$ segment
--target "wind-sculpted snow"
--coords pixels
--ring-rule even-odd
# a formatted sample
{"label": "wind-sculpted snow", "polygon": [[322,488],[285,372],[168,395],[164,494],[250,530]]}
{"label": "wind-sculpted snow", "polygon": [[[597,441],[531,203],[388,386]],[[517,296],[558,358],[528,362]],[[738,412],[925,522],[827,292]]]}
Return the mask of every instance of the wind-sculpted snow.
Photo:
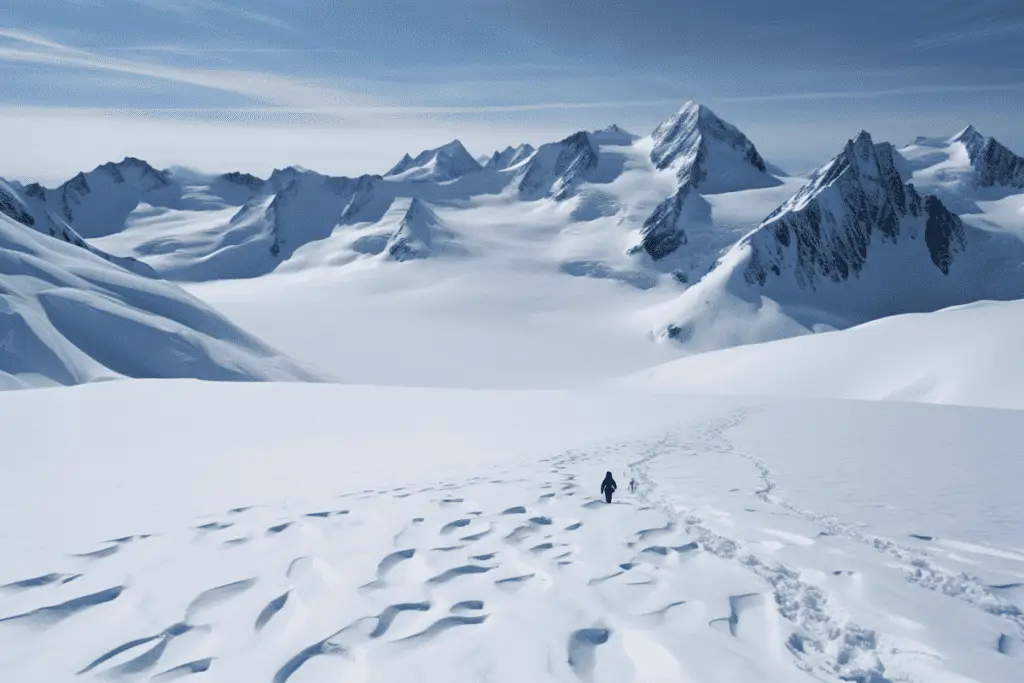
{"label": "wind-sculpted snow", "polygon": [[86,250],[112,263],[139,274],[149,276],[156,275],[151,267],[134,258],[114,256],[87,243],[68,223],[52,212],[39,199],[43,188],[33,189],[31,186],[20,191],[0,178],[0,214],[4,215],[16,222],[53,237]]}
{"label": "wind-sculpted snow", "polygon": [[5,216],[0,216],[0,388],[80,383],[124,377],[188,377],[212,380],[315,380],[315,375],[231,324],[216,312],[173,285],[137,275],[110,264],[86,250],[37,233]]}
{"label": "wind-sculpted snow", "polygon": [[[1024,632],[1016,445],[1024,428],[1013,412],[841,401],[789,402],[576,392],[452,392],[402,388],[123,382],[102,386],[3,395],[0,425],[9,444],[36,443],[38,459],[18,465],[19,483],[0,479],[0,527],[10,554],[0,566],[0,679],[16,681],[208,680],[296,683],[323,681],[455,681],[797,683],[807,681],[1019,683]],[[65,435],[43,441],[24,417],[55,409],[63,409]],[[85,560],[78,551],[130,529],[115,554]],[[176,430],[140,449],[138,436],[164,423],[173,405]],[[609,469],[621,484],[610,505],[595,490]],[[69,479],[83,483],[53,500],[34,493]],[[962,468],[962,442],[976,446],[978,467]],[[344,500],[346,515],[315,516]],[[68,453],[65,438],[73,434],[84,459]],[[985,491],[989,505],[950,490],[961,492]],[[402,430],[389,429],[396,413],[405,416]],[[211,413],[219,418],[212,436],[205,426]],[[160,471],[162,487],[150,486],[154,466]],[[256,532],[289,523],[277,535]],[[95,418],[120,415],[121,425]]]}

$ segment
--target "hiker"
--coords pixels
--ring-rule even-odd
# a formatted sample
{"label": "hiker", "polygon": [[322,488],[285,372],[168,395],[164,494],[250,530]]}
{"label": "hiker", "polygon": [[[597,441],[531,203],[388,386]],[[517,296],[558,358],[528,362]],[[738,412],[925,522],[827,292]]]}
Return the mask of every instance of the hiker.
{"label": "hiker", "polygon": [[631,478],[630,481],[629,485],[629,489],[631,493],[636,493],[637,483],[635,479],[636,478]]}
{"label": "hiker", "polygon": [[617,485],[610,471],[608,471],[601,485],[601,492],[605,495],[606,501],[609,505],[612,501],[612,496],[617,487]]}

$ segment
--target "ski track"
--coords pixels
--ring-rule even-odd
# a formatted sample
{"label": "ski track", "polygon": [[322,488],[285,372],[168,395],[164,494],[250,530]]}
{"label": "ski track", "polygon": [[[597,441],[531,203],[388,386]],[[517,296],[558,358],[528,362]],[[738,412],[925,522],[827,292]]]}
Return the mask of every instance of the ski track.
{"label": "ski track", "polygon": [[[455,482],[343,493],[334,498],[352,501],[341,511],[329,501],[236,507],[180,531],[115,540],[117,551],[67,555],[68,566],[0,586],[0,668],[8,651],[71,648],[74,670],[58,671],[43,658],[22,660],[26,668],[12,671],[10,680],[148,679],[255,680],[296,683],[313,669],[326,680],[395,680],[390,661],[434,648],[459,649],[480,680],[489,680],[510,657],[536,660],[527,677],[551,681],[688,680],[690,637],[728,657],[736,642],[781,654],[781,659],[764,656],[766,676],[723,667],[694,680],[777,680],[806,680],[925,683],[905,673],[893,678],[887,666],[897,649],[882,647],[885,635],[855,623],[828,589],[697,515],[675,491],[663,491],[653,470],[668,456],[716,454],[741,458],[754,468],[763,485],[753,493],[759,500],[820,526],[824,533],[865,545],[901,567],[908,581],[1000,617],[1024,639],[1024,616],[977,577],[943,570],[927,554],[869,534],[838,519],[807,510],[779,497],[776,477],[765,461],[734,448],[725,435],[745,419],[749,410],[653,441],[612,444],[586,450],[572,450],[538,461],[545,476],[538,481],[517,477],[513,465]],[[635,494],[620,479],[618,500],[609,507],[595,491],[606,465],[638,480]],[[549,634],[539,646],[512,655],[503,651],[514,640],[505,630],[517,621]],[[62,643],[60,627],[74,621],[89,630],[82,642]],[[131,632],[132,614],[164,625]],[[997,651],[1011,655],[1017,651],[1016,637],[1002,636]],[[710,574],[720,581],[714,595],[699,592]],[[347,552],[352,537],[366,543],[356,554]],[[236,634],[244,632],[254,650],[243,650]],[[172,586],[179,565],[188,579]],[[164,572],[152,558],[174,565]],[[184,594],[163,600],[165,590]],[[520,465],[537,471],[538,462]]]}

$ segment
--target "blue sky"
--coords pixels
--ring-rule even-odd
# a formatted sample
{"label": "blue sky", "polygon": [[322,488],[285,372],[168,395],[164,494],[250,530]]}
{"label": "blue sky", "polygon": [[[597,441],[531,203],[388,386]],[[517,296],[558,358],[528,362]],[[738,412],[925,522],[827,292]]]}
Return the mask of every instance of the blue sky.
{"label": "blue sky", "polygon": [[540,142],[615,122],[644,135],[688,98],[703,101],[747,133],[767,158],[798,171],[821,164],[862,128],[899,144],[918,134],[951,134],[969,122],[1024,153],[1024,54],[1024,4],[1019,0],[753,1],[613,0],[431,0],[7,0],[0,8],[0,125],[16,143],[6,150],[0,175],[53,178],[125,153],[145,156],[158,164],[187,163],[217,170],[238,167],[258,172],[295,162],[327,172],[382,172],[400,155],[460,137],[476,155],[518,141]]}

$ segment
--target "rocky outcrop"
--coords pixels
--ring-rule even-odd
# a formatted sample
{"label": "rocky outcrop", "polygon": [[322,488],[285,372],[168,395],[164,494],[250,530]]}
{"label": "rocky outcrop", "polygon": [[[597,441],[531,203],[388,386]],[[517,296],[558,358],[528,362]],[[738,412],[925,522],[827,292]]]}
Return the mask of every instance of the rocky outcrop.
{"label": "rocky outcrop", "polygon": [[994,187],[1024,188],[1024,157],[1018,156],[994,138],[983,136],[973,126],[969,126],[951,140],[961,143],[966,149],[971,166],[974,170],[974,180],[977,186],[985,188]]}
{"label": "rocky outcrop", "polygon": [[921,197],[912,185],[904,183],[894,163],[894,149],[887,143],[874,145],[868,133],[863,132],[854,140],[849,141],[843,152],[816,173],[808,184],[774,212],[742,242],[751,248],[751,257],[744,271],[747,283],[764,286],[769,279],[791,273],[800,288],[814,290],[823,281],[841,282],[857,276],[862,270],[868,258],[870,246],[874,240],[895,243],[902,239],[915,238],[923,230],[933,265],[946,275],[958,252],[964,249],[964,227],[958,216],[949,212],[935,196]]}

